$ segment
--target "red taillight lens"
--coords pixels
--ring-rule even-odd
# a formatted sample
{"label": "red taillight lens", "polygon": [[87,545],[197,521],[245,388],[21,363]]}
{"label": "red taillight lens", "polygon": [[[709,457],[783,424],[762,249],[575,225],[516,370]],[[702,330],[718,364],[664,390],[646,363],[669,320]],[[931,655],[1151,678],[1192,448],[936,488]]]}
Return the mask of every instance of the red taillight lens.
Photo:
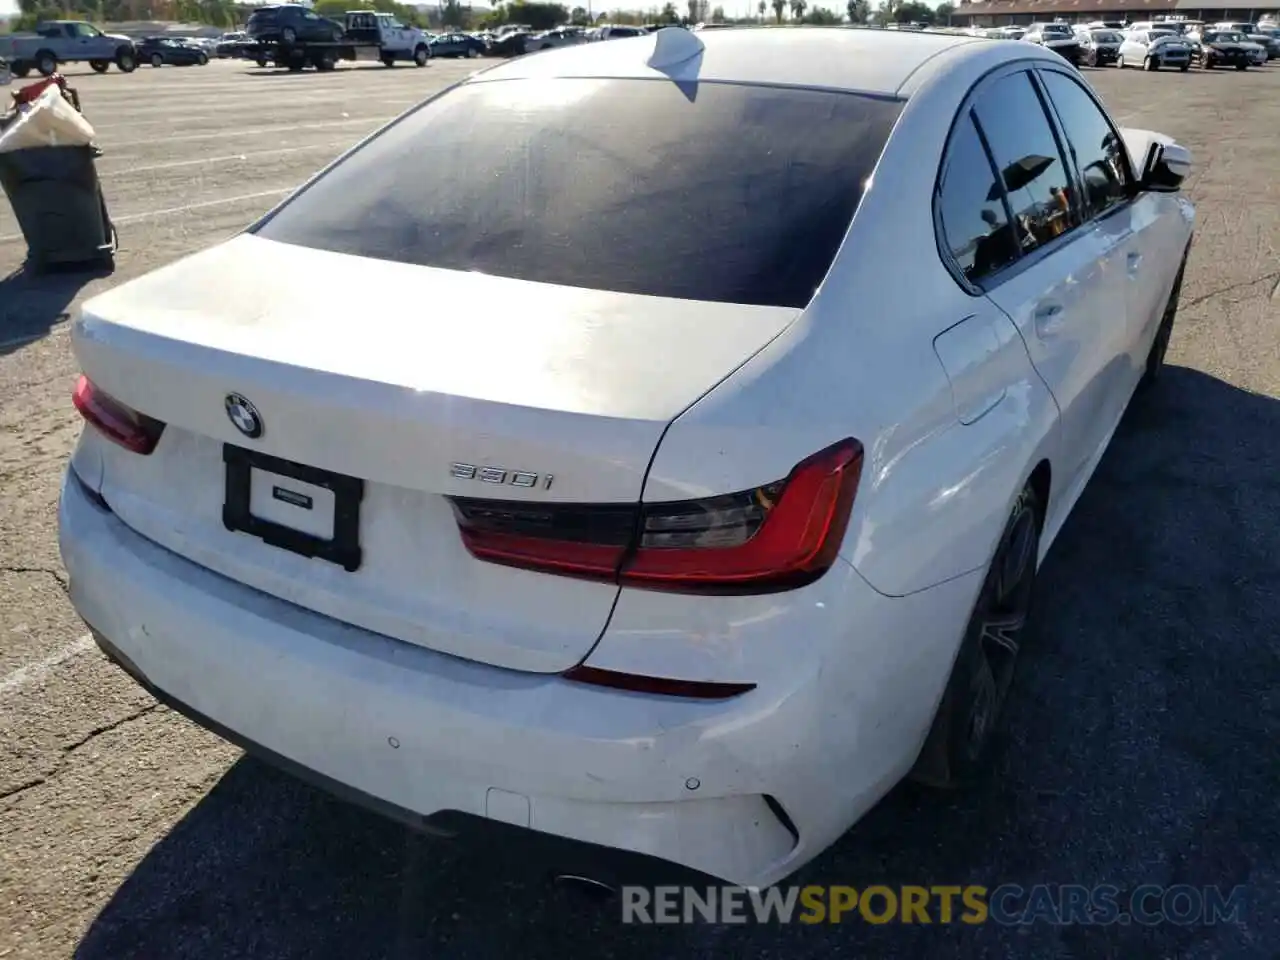
{"label": "red taillight lens", "polygon": [[639,544],[620,572],[623,584],[682,590],[743,588],[755,593],[763,589],[789,589],[815,580],[834,563],[846,529],[861,472],[862,446],[849,438],[799,463],[785,480],[750,491],[709,500],[645,505]]}
{"label": "red taillight lens", "polygon": [[623,584],[650,589],[702,592],[761,592],[794,588],[817,579],[832,565],[842,542],[861,474],[862,446],[848,438],[797,464],[786,479],[748,491],[701,500],[629,506],[601,505],[551,505],[456,498],[453,502],[465,545],[479,559],[562,574],[619,580]]}
{"label": "red taillight lens", "polygon": [[155,448],[165,427],[164,423],[133,410],[99,389],[86,376],[80,375],[73,394],[73,403],[84,419],[109,439],[127,449],[143,455],[150,454]]}

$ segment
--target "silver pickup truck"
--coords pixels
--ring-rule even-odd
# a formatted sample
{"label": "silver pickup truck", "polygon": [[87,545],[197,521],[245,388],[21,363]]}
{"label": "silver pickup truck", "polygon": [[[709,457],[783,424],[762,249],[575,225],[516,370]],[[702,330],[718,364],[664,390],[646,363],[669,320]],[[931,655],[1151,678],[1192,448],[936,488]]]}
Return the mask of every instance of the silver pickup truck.
{"label": "silver pickup truck", "polygon": [[100,73],[105,72],[113,62],[122,72],[131,72],[136,68],[137,60],[133,42],[126,36],[105,34],[93,25],[80,21],[47,21],[39,24],[35,32],[0,35],[0,59],[7,60],[13,75],[23,79],[34,69],[46,76],[55,72],[61,62],[88,62],[92,69]]}

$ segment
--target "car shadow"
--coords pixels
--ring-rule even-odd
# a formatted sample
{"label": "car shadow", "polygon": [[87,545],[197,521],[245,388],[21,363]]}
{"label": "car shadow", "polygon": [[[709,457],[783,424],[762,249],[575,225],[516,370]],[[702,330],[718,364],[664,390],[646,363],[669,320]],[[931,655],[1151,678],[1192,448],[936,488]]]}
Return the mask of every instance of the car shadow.
{"label": "car shadow", "polygon": [[[1028,640],[991,772],[964,790],[942,794],[906,784],[894,790],[837,844],[791,879],[796,884],[1018,886],[1022,891],[982,925],[933,923],[872,923],[855,915],[845,924],[624,926],[620,907],[592,905],[546,882],[546,867],[515,843],[457,844],[430,840],[321,794],[250,759],[243,759],[145,856],[88,928],[75,955],[82,960],[125,957],[532,957],[879,956],[933,958],[944,941],[948,956],[1091,957],[1245,956],[1267,939],[1265,917],[1280,916],[1272,866],[1280,860],[1280,703],[1275,696],[1280,511],[1274,438],[1280,435],[1280,402],[1189,369],[1169,367],[1155,391],[1138,399],[1042,568],[1036,627]],[[1036,884],[1114,884],[1123,899],[1138,885],[1253,886],[1243,923],[1072,926],[1013,923]]]}
{"label": "car shadow", "polygon": [[25,267],[0,280],[0,357],[48,334],[51,329],[68,318],[68,309],[84,286],[93,281],[111,275],[111,270],[105,267],[81,268],[63,268],[38,272]]}

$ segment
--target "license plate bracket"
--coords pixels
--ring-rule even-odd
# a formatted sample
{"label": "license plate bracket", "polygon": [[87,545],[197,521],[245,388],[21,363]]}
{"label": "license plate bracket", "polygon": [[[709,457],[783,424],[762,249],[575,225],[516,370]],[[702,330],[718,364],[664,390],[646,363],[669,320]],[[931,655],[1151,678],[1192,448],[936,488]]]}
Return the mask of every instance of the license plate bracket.
{"label": "license plate bracket", "polygon": [[[223,508],[223,522],[226,529],[259,538],[269,545],[307,557],[321,559],[335,564],[350,572],[358,570],[362,563],[362,549],[359,542],[360,510],[364,492],[363,480],[227,444],[223,445],[223,455],[226,471],[226,490]],[[256,516],[251,511],[252,474],[254,469],[329,490],[334,497],[333,537],[325,538]]]}

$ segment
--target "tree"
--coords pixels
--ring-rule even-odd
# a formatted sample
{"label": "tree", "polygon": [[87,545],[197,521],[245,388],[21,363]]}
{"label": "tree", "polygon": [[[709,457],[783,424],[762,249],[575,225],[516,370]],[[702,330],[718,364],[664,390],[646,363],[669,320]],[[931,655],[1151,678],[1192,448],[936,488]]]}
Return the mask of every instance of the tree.
{"label": "tree", "polygon": [[580,26],[588,25],[591,21],[590,16],[586,8],[578,6],[573,8],[570,15],[570,22],[575,25]]}
{"label": "tree", "polygon": [[920,0],[906,0],[908,1],[896,4],[892,12],[892,19],[898,23],[910,23],[915,22],[932,23],[934,10]]}
{"label": "tree", "polygon": [[793,19],[799,21],[803,19],[805,11],[807,8],[807,0],[789,0],[789,4]]}
{"label": "tree", "polygon": [[825,26],[831,26],[838,25],[841,21],[840,16],[834,12],[825,8],[819,7],[807,13],[803,18],[803,22],[808,25]]}
{"label": "tree", "polygon": [[869,0],[848,0],[846,7],[846,12],[851,23],[864,23],[869,19],[871,12]]}
{"label": "tree", "polygon": [[771,0],[771,5],[773,9],[777,23],[781,24],[787,4],[787,0]]}
{"label": "tree", "polygon": [[725,22],[726,18],[724,8],[719,5],[712,10],[710,18],[711,22],[720,23]]}
{"label": "tree", "polygon": [[658,17],[658,22],[662,24],[678,24],[680,19],[678,11],[674,3],[668,0],[662,9]]}
{"label": "tree", "polygon": [[757,7],[758,16],[761,21],[763,21],[768,4],[766,0],[759,0]]}
{"label": "tree", "polygon": [[938,5],[934,11],[934,15],[936,22],[950,24],[953,15],[955,11],[954,3],[944,2]]}

